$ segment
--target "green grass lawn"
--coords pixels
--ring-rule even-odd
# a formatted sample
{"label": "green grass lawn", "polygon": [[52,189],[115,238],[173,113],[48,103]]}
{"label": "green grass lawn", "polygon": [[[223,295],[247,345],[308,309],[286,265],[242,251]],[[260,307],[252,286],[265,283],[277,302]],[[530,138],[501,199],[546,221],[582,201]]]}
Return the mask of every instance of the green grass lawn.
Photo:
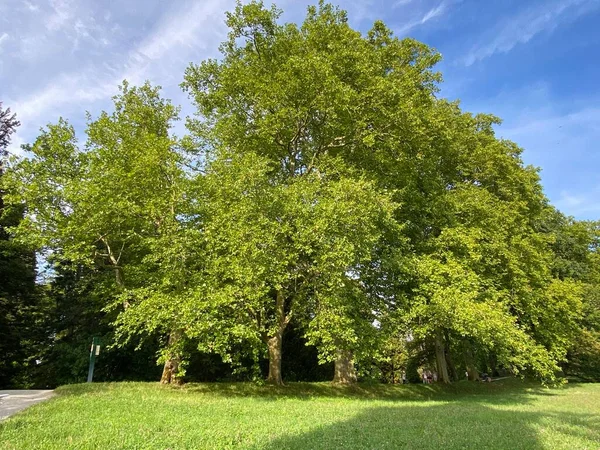
{"label": "green grass lawn", "polygon": [[149,383],[121,383],[66,386],[58,389],[56,397],[0,423],[0,449],[187,449],[216,448],[279,449],[396,449],[400,448],[465,449],[600,449],[600,384],[570,384],[560,389],[550,389],[509,379],[489,384],[462,382],[449,387],[418,385],[396,386],[381,385],[344,388],[321,384],[294,383],[283,388],[263,387],[250,384],[191,384],[181,388],[167,387]]}

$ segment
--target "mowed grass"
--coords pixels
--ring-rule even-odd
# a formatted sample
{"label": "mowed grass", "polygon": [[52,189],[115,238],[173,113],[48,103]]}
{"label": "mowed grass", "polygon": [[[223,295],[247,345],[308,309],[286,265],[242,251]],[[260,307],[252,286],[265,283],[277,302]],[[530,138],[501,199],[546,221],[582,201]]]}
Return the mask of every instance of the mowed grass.
{"label": "mowed grass", "polygon": [[56,397],[0,423],[0,449],[196,449],[209,448],[282,449],[466,449],[600,449],[600,384],[570,384],[560,389],[547,389],[535,384],[510,379],[489,384],[462,382],[449,387],[423,385],[334,387],[328,384],[294,383],[282,388],[244,384],[192,384],[178,388],[149,383],[116,383],[66,386],[58,389]]}

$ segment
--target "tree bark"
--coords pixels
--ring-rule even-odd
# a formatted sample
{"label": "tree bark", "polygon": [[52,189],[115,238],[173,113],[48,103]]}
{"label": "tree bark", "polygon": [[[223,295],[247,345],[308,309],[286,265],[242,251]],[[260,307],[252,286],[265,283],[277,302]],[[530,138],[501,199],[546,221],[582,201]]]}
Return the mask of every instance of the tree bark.
{"label": "tree bark", "polygon": [[356,383],[357,379],[353,358],[352,352],[349,351],[337,350],[337,354],[334,367],[334,374],[333,383],[340,384],[351,384]]}
{"label": "tree bark", "polygon": [[269,373],[267,379],[268,383],[276,385],[283,385],[281,366],[282,358],[282,350],[283,334],[288,323],[289,323],[290,317],[285,315],[285,298],[282,290],[278,290],[276,296],[276,329],[274,334],[265,338],[265,341],[268,347],[269,359]]}
{"label": "tree bark", "polygon": [[436,359],[438,371],[438,380],[446,384],[450,383],[450,379],[448,374],[448,370],[445,352],[445,347],[442,335],[438,333],[435,339],[435,343]]}
{"label": "tree bark", "polygon": [[268,383],[276,385],[283,385],[281,369],[282,355],[282,336],[280,333],[276,333],[275,335],[269,338],[267,342],[269,355],[269,372],[267,380]]}
{"label": "tree bark", "polygon": [[179,367],[181,363],[181,357],[175,346],[181,337],[179,332],[174,331],[169,335],[168,344],[168,348],[169,354],[168,358],[165,362],[160,382],[162,384],[182,384],[182,379],[179,372]]}
{"label": "tree bark", "polygon": [[[123,269],[119,262],[121,257],[121,253],[117,258],[113,252],[111,247],[106,237],[102,236],[101,235],[100,240],[104,243],[107,253],[108,257],[114,269],[115,273],[115,282],[120,293],[125,290],[125,283]],[[130,306],[128,301],[125,297],[123,300],[123,306],[125,310]],[[122,254],[122,248],[121,251]]]}
{"label": "tree bark", "polygon": [[162,374],[160,382],[162,384],[182,384],[181,378],[177,376],[179,367],[180,359],[176,357],[168,359],[165,363]]}
{"label": "tree bark", "polygon": [[118,266],[115,266],[115,280],[117,285],[120,289],[124,289],[125,285],[123,271],[122,267]]}

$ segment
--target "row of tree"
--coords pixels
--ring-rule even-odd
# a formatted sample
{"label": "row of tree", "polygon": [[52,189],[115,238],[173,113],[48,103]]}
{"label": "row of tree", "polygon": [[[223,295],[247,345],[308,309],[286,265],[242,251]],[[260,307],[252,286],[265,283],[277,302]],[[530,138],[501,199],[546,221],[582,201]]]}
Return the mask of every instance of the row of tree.
{"label": "row of tree", "polygon": [[[251,369],[249,373],[260,378],[261,360],[268,359],[268,382],[282,384],[282,358],[305,358],[306,365],[333,363],[335,382],[353,382],[358,374],[397,382],[403,372],[415,379],[417,367],[431,367],[445,383],[466,372],[475,380],[480,370],[529,373],[551,382],[564,369],[583,377],[599,375],[600,303],[598,253],[599,224],[570,220],[555,210],[544,196],[536,168],[523,166],[518,145],[494,136],[495,116],[462,112],[458,104],[438,97],[439,74],[433,70],[441,55],[413,39],[398,39],[379,21],[365,36],[349,27],[345,12],[325,3],[310,8],[302,25],[279,23],[280,11],[253,1],[228,14],[229,37],[220,48],[223,56],[188,66],[182,85],[198,110],[187,122],[188,135],[179,138],[171,132],[180,112],[149,83],[133,88],[124,81],[110,111],[88,119],[85,144],[78,143],[74,128],[64,120],[48,125],[20,158],[13,158],[2,174],[3,245],[19,253],[18,258],[3,250],[7,283],[0,294],[0,301],[16,305],[29,324],[38,323],[30,352],[42,366],[65,371],[64,355],[86,347],[92,329],[112,343],[113,378],[127,377],[127,367],[143,367],[159,351],[163,383],[180,382],[187,368],[204,365],[216,377],[230,370]],[[51,282],[34,285],[35,250],[52,265]],[[26,335],[2,324],[7,343]],[[31,292],[35,307],[27,309],[27,299],[17,292]],[[303,368],[299,377],[315,379],[322,376]],[[151,369],[133,376],[152,377]],[[285,338],[297,344],[286,348]]]}

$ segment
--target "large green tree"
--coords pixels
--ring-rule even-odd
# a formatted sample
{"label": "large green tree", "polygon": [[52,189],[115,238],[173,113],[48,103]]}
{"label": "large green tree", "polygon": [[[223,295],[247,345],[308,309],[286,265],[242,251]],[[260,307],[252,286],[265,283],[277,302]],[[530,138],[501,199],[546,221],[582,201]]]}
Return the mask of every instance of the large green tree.
{"label": "large green tree", "polygon": [[[413,273],[416,277],[415,285],[408,291],[411,301],[409,318],[423,338],[434,341],[438,369],[442,380],[449,381],[445,354],[451,341],[467,349],[467,361],[472,344],[515,372],[529,369],[546,378],[552,379],[557,368],[556,362],[563,358],[581,310],[579,286],[567,280],[554,279],[550,270],[552,255],[549,246],[553,236],[543,226],[551,210],[543,194],[536,170],[524,166],[520,158],[521,149],[509,142],[496,139],[492,127],[498,120],[490,116],[463,114],[456,105],[438,102],[432,127],[435,133],[443,133],[424,154],[423,159],[434,158],[443,169],[428,170],[426,177],[431,185],[423,189],[430,205],[428,216],[419,233],[410,237],[417,254]],[[410,212],[411,199],[406,198],[408,218],[413,223],[420,219]]]}
{"label": "large green tree", "polygon": [[[140,87],[130,87],[125,81],[114,101],[114,112],[104,112],[96,119],[89,118],[86,143],[83,148],[78,144],[73,127],[61,119],[57,124],[49,125],[27,150],[26,157],[14,161],[6,175],[10,191],[7,199],[14,205],[24,205],[26,217],[13,230],[17,239],[72,265],[103,269],[113,274],[111,282],[97,283],[96,287],[108,306],[115,298],[125,310],[129,304],[128,290],[142,286],[148,277],[146,258],[150,257],[156,244],[171,232],[177,221],[178,205],[182,198],[181,182],[184,177],[178,141],[169,131],[178,114],[177,108],[159,96],[159,89],[146,84]],[[167,358],[164,380],[171,381],[171,368],[177,364]],[[165,324],[161,331],[170,334],[169,324]]]}
{"label": "large green tree", "polygon": [[[448,382],[447,356],[451,342],[468,347],[471,343],[513,371],[530,370],[546,378],[553,378],[557,360],[563,357],[581,307],[577,286],[569,281],[553,280],[550,270],[549,234],[542,227],[548,208],[536,170],[524,166],[517,145],[494,137],[494,127],[500,121],[491,115],[463,113],[458,105],[438,98],[436,84],[441,78],[432,68],[440,57],[433,49],[411,39],[398,40],[380,21],[364,36],[349,26],[345,12],[323,2],[310,9],[302,25],[278,23],[280,12],[276,8],[266,9],[260,1],[238,6],[226,17],[231,34],[221,47],[223,58],[189,66],[183,85],[197,106],[199,119],[190,124],[209,160],[222,158],[222,148],[234,154],[256,154],[268,162],[273,184],[290,185],[315,173],[327,179],[334,173],[356,179],[363,177],[373,182],[375,191],[386,192],[399,207],[394,214],[402,235],[381,233],[386,245],[373,247],[371,263],[355,273],[364,296],[385,300],[368,308],[384,318],[396,314],[395,323],[403,323],[406,332],[433,345],[441,380]],[[314,310],[310,327],[322,330],[315,342],[329,342],[326,337],[336,321],[348,328],[352,314],[369,309],[351,306],[359,296],[347,293],[342,306],[326,310],[341,320],[327,320],[328,327],[318,327],[320,310]]]}
{"label": "large green tree", "polygon": [[181,141],[169,131],[178,111],[148,84],[136,89],[123,84],[113,111],[89,120],[86,145],[80,146],[66,120],[47,127],[29,149],[29,156],[14,163],[6,177],[10,204],[25,209],[25,219],[14,226],[14,237],[70,266],[87,268],[95,274],[95,295],[117,314],[117,336],[123,342],[145,336],[163,335],[163,382],[179,381],[185,370],[185,353],[191,341],[230,360],[269,355],[269,382],[280,384],[284,332],[292,321],[307,343],[317,346],[321,362],[335,361],[335,381],[352,382],[356,377],[354,364],[394,356],[389,344],[402,339],[401,349],[418,355],[419,362],[435,361],[442,382],[456,377],[459,363],[476,379],[479,364],[518,372],[529,371],[551,381],[582,324],[582,309],[594,310],[595,275],[588,235],[562,223],[543,195],[537,170],[523,165],[519,146],[495,136],[498,117],[462,112],[459,103],[439,99],[437,84],[442,80],[434,68],[441,55],[413,39],[399,39],[379,21],[364,35],[350,27],[345,12],[324,2],[310,7],[302,24],[281,24],[279,10],[254,0],[227,14],[228,37],[221,47],[221,57],[188,66],[182,86],[197,107],[197,116],[187,122],[191,135]]}
{"label": "large green tree", "polygon": [[[264,338],[269,344],[273,361],[284,328],[291,317],[288,313],[298,302],[292,288],[297,283],[306,299],[302,318],[309,341],[319,345],[324,361],[335,359],[344,374],[352,371],[351,356],[367,342],[365,331],[372,327],[374,310],[360,274],[374,256],[379,238],[383,233],[380,220],[369,205],[377,205],[385,213],[391,195],[368,180],[359,164],[350,163],[353,152],[365,152],[371,145],[370,124],[361,122],[363,100],[376,91],[369,92],[362,86],[372,87],[377,81],[373,76],[386,70],[381,47],[348,27],[346,13],[326,4],[310,8],[302,26],[278,23],[280,11],[275,8],[267,9],[258,1],[244,6],[240,4],[226,19],[231,32],[222,47],[222,60],[210,60],[188,67],[183,85],[198,107],[199,120],[191,121],[191,129],[216,170],[210,177],[222,177],[224,164],[259,165],[251,174],[236,166],[239,178],[226,178],[220,186],[237,186],[244,175],[246,183],[259,182],[265,186],[261,201],[269,200],[268,214],[256,199],[246,208],[257,216],[242,221],[231,219],[252,236],[248,238],[242,228],[233,235],[227,236],[224,228],[219,231],[217,239],[227,237],[231,247],[256,246],[268,245],[269,236],[278,237],[265,259],[255,263],[256,272],[265,272],[262,288],[255,293],[273,304],[277,319],[259,322],[278,324]],[[415,61],[414,53],[429,54],[429,49],[411,40],[387,60],[401,53],[406,62]],[[279,383],[276,360],[269,380]],[[332,260],[330,268],[318,268],[323,257]],[[261,222],[260,216],[269,217],[271,230]],[[364,196],[349,196],[357,190],[363,190]],[[337,379],[351,379],[349,374]],[[338,208],[325,208],[336,203]],[[347,189],[348,197],[340,195]]]}

